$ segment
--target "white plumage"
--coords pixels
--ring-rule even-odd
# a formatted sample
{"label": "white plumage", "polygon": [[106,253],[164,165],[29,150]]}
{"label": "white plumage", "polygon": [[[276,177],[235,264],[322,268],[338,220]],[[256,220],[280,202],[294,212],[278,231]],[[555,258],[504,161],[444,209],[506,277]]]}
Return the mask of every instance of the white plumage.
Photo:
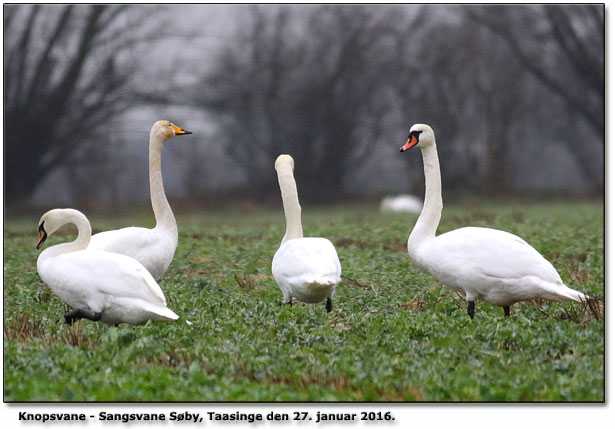
{"label": "white plumage", "polygon": [[93,250],[102,250],[127,255],[139,261],[152,275],[155,279],[159,279],[165,273],[173,259],[178,241],[178,233],[176,221],[164,191],[161,168],[161,154],[164,142],[175,135],[192,134],[165,120],[154,123],[150,132],[149,161],[150,189],[151,201],[156,220],[156,227],[151,229],[140,227],[129,227],[117,230],[102,232],[92,236],[88,249]]}
{"label": "white plumage", "polygon": [[400,150],[404,151],[416,145],[422,150],[426,185],[425,200],[422,211],[408,239],[408,253],[417,266],[430,274],[447,286],[464,293],[468,304],[468,314],[474,318],[474,300],[482,300],[492,305],[504,307],[505,314],[509,315],[509,306],[516,302],[541,298],[557,301],[582,301],[587,299],[586,295],[565,286],[555,268],[540,253],[518,236],[507,232],[488,228],[466,227],[435,236],[436,229],[440,220],[442,206],[440,172],[434,134],[429,125],[415,124],[410,130],[408,140]]}
{"label": "white plumage", "polygon": [[140,227],[128,227],[117,230],[106,231],[93,235],[88,250],[99,250],[111,252],[128,256],[140,262],[149,272],[156,279],[160,279],[167,269],[172,261],[178,243],[177,234],[169,233],[168,229],[161,228],[157,227],[151,229]]}
{"label": "white plumage", "polygon": [[301,301],[309,303],[319,302],[333,296],[337,284],[341,279],[341,268],[337,253],[332,243],[325,238],[308,237],[289,240],[282,244],[274,256],[272,266],[273,275],[284,295],[285,302],[289,302],[291,297],[295,297]]}
{"label": "white plumage", "polygon": [[383,213],[420,213],[423,205],[422,201],[416,196],[405,194],[394,196],[388,196],[382,199],[380,206],[380,211]]}
{"label": "white plumage", "polygon": [[74,319],[85,318],[111,324],[127,323],[134,324],[142,324],[149,320],[175,320],[179,317],[166,306],[166,299],[160,287],[149,272],[136,259],[120,254],[103,251],[86,249],[91,235],[91,229],[88,220],[81,212],[71,209],[54,209],[44,214],[39,223],[40,238],[38,248],[46,238],[64,224],[73,223],[78,227],[78,237],[74,242],[60,244],[49,248],[42,252],[37,261],[37,270],[42,280],[65,302],[76,310],[66,315],[67,322],[71,324]]}
{"label": "white plumage", "polygon": [[326,299],[326,306],[327,312],[331,311],[331,300],[335,292],[336,286],[341,280],[341,267],[337,253],[332,243],[325,238],[309,237],[304,238],[301,223],[301,210],[298,200],[296,185],[293,175],[294,161],[289,155],[280,155],[275,164],[281,191],[286,221],[286,232],[279,249],[275,253],[272,264],[272,273],[284,296],[284,302],[291,304],[293,296],[303,302],[312,303],[319,302]]}

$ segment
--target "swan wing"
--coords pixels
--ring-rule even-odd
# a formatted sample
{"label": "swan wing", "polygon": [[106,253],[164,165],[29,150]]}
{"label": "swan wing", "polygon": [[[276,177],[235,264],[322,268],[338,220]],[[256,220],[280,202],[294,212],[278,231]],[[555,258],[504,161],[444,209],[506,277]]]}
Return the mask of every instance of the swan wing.
{"label": "swan wing", "polygon": [[124,254],[137,254],[141,251],[156,245],[158,238],[152,229],[137,227],[128,227],[125,228],[98,233],[92,236],[88,248],[90,250],[101,250]]}
{"label": "swan wing", "polygon": [[436,253],[429,258],[439,261],[440,270],[444,269],[456,275],[462,275],[471,272],[475,275],[480,274],[488,278],[507,280],[516,279],[530,276],[554,283],[561,282],[561,278],[551,263],[544,258],[541,254],[521,238],[508,232],[488,228],[466,227],[437,236],[430,247],[430,252]]}
{"label": "swan wing", "polygon": [[147,270],[139,262],[125,255],[103,251],[85,250],[59,255],[51,261],[57,279],[67,287],[76,290],[85,288],[95,293],[110,295],[115,297],[136,298],[155,303],[166,303],[165,297],[160,287]]}
{"label": "swan wing", "polygon": [[118,230],[108,231],[97,234],[92,237],[88,250],[102,250],[127,255],[139,261],[152,275],[155,279],[159,279],[166,271],[173,258],[177,244],[177,238],[167,232],[157,228],[151,229],[136,227],[130,227]]}
{"label": "swan wing", "polygon": [[275,278],[282,278],[292,286],[298,286],[306,283],[337,284],[341,279],[341,267],[337,253],[334,246],[329,240],[322,238],[309,237],[290,240],[282,245],[274,257],[272,271]]}

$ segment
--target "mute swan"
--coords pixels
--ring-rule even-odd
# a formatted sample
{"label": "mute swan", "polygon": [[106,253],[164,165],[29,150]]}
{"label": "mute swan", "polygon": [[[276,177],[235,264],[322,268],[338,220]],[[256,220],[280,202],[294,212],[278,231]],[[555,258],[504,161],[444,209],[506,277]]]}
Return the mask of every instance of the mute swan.
{"label": "mute swan", "polygon": [[157,225],[152,229],[140,227],[130,227],[98,233],[92,236],[88,250],[102,250],[127,255],[139,261],[152,275],[157,280],[164,274],[172,261],[178,242],[178,234],[177,225],[173,213],[165,195],[161,170],[161,154],[164,142],[168,139],[177,135],[193,134],[184,130],[169,121],[161,120],[153,124],[150,132],[149,155],[149,174],[151,201]]}
{"label": "mute swan", "polygon": [[128,323],[133,324],[142,324],[149,320],[175,320],[179,317],[166,306],[166,300],[162,291],[150,273],[135,259],[121,254],[98,250],[87,249],[91,236],[91,228],[88,219],[79,211],[72,209],[55,209],[47,212],[40,219],[38,228],[40,235],[37,245],[39,249],[47,237],[66,224],[75,224],[78,230],[78,235],[75,241],[56,245],[44,250],[40,255],[37,262],[37,269],[41,278],[62,300],[75,309],[65,315],[65,321],[70,324],[81,317],[110,324]]}
{"label": "mute swan", "polygon": [[335,292],[336,285],[341,281],[341,267],[337,253],[332,243],[324,238],[308,237],[304,239],[301,222],[301,208],[299,204],[296,184],[293,176],[294,160],[290,155],[280,155],[275,162],[275,168],[277,172],[286,221],[286,231],[279,248],[274,256],[272,264],[272,273],[284,296],[284,303],[292,304],[292,298],[296,297],[300,301],[311,303],[319,302],[326,299],[326,309],[329,313],[332,308],[332,297]]}
{"label": "mute swan", "polygon": [[516,302],[542,298],[557,301],[585,301],[588,297],[584,294],[565,286],[555,268],[540,253],[518,236],[499,230],[476,227],[466,227],[435,236],[436,230],[440,220],[442,208],[440,168],[433,130],[428,125],[416,124],[411,127],[407,141],[399,150],[403,152],[415,146],[419,147],[422,153],[426,188],[423,209],[408,239],[408,253],[417,266],[430,274],[448,287],[465,293],[468,316],[474,318],[474,301],[480,299],[492,305],[503,307],[505,316],[510,316],[510,305]]}

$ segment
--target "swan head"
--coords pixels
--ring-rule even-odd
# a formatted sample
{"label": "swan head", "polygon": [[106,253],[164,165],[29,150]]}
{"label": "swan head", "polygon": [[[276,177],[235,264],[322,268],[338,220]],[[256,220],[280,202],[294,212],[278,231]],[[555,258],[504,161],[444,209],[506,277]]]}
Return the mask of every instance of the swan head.
{"label": "swan head", "polygon": [[286,154],[281,154],[283,155],[279,155],[275,162],[275,167],[276,171],[280,171],[280,170],[285,168],[289,168],[294,171],[294,160],[291,156]]}
{"label": "swan head", "polygon": [[36,247],[38,249],[40,248],[47,238],[49,236],[56,232],[60,227],[66,224],[66,218],[68,214],[66,209],[53,209],[43,214],[39,221],[38,226],[38,230],[40,235]]}
{"label": "swan head", "polygon": [[415,146],[422,148],[434,144],[435,140],[434,133],[431,127],[425,124],[415,124],[410,128],[407,142],[400,148],[400,152],[403,152]]}
{"label": "swan head", "polygon": [[177,135],[182,135],[191,134],[193,132],[187,131],[167,120],[158,120],[152,127],[150,134],[151,135],[161,139],[162,140],[166,140]]}

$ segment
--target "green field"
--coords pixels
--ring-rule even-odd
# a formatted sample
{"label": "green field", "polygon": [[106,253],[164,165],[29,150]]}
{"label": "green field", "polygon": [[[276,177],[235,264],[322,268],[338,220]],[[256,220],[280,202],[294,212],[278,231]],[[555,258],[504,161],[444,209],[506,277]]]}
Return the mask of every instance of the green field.
{"label": "green field", "polygon": [[[60,322],[67,308],[39,278],[36,269],[38,216],[4,219],[4,400],[13,401],[604,401],[604,223],[602,202],[552,203],[474,202],[446,204],[438,233],[469,225],[494,227],[520,235],[553,263],[567,285],[596,297],[592,304],[536,302],[514,304],[511,318],[504,318],[502,309],[478,302],[474,321],[466,315],[465,300],[413,266],[404,248],[416,215],[382,215],[370,206],[345,206],[323,209],[304,206],[303,219],[305,236],[327,236],[337,247],[344,278],[333,300],[333,311],[327,315],[324,303],[281,306],[282,294],[271,276],[270,263],[284,232],[283,210],[242,207],[177,216],[180,238],[174,261],[160,283],[170,307],[181,316],[178,322],[114,327],[83,320],[70,328]],[[153,226],[153,217],[147,209],[140,215],[108,217],[90,216],[95,232],[130,225]],[[47,246],[74,239],[74,231],[66,229],[47,240]]]}

